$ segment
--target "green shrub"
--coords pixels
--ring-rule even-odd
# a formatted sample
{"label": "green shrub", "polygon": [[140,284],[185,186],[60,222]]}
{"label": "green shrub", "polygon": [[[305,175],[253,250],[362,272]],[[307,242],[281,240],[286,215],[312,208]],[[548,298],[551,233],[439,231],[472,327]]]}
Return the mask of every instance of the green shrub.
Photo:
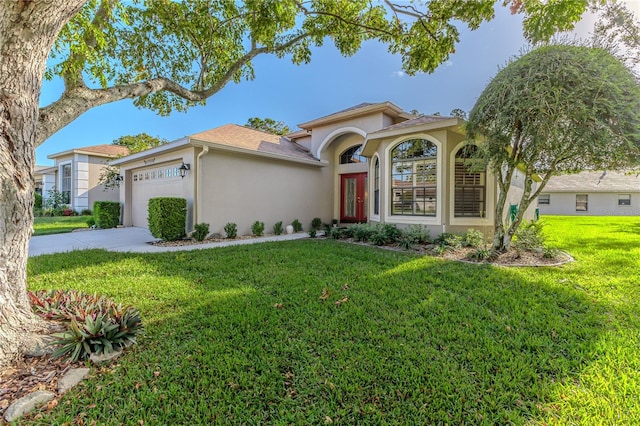
{"label": "green shrub", "polygon": [[385,235],[388,243],[395,243],[401,238],[402,234],[402,230],[397,227],[397,225],[384,223],[385,224],[380,224],[376,225],[376,231]]}
{"label": "green shrub", "polygon": [[549,259],[554,259],[560,256],[560,250],[559,250],[555,248],[548,247],[544,247],[543,250],[543,257]]}
{"label": "green shrub", "polygon": [[93,213],[91,209],[84,209],[81,211],[81,215],[84,215],[89,216],[93,215]]}
{"label": "green shrub", "polygon": [[280,222],[276,222],[273,227],[273,231],[274,235],[280,235],[284,232],[283,223],[282,221],[278,221]]}
{"label": "green shrub", "polygon": [[316,238],[317,234],[317,229],[312,227],[308,232],[310,238]]}
{"label": "green shrub", "polygon": [[402,239],[406,239],[410,240],[412,244],[427,244],[431,242],[429,229],[424,226],[418,224],[416,225],[412,225],[402,230]]}
{"label": "green shrub", "polygon": [[68,195],[68,193],[64,193],[56,190],[47,190],[47,198],[44,202],[44,207],[50,209],[56,210],[64,208],[70,201]]}
{"label": "green shrub", "polygon": [[224,227],[225,234],[228,239],[235,239],[237,236],[237,225],[234,223],[227,223]]}
{"label": "green shrub", "polygon": [[516,232],[513,239],[512,245],[516,250],[531,251],[542,249],[544,245],[545,239],[542,233],[544,225],[539,221],[523,221]]}
{"label": "green shrub", "polygon": [[378,246],[381,246],[386,244],[390,242],[388,236],[383,232],[379,231],[375,231],[369,235],[369,240],[374,244]]}
{"label": "green shrub", "polygon": [[139,311],[131,306],[124,306],[117,304],[103,296],[91,295],[71,290],[28,292],[32,307],[37,314],[46,319],[67,322],[67,331],[53,335],[56,339],[53,344],[61,346],[53,353],[53,357],[68,355],[71,362],[86,359],[93,353],[100,354],[112,352],[135,343],[137,335],[143,331],[143,327]]}
{"label": "green shrub", "polygon": [[461,235],[452,233],[445,233],[440,234],[434,241],[438,246],[443,247],[450,249],[458,249],[462,247],[463,238]]}
{"label": "green shrub", "polygon": [[193,238],[197,241],[202,241],[205,239],[209,232],[209,224],[205,223],[202,223],[194,225],[194,231],[192,234]]}
{"label": "green shrub", "polygon": [[311,228],[315,230],[319,230],[322,225],[322,221],[320,218],[316,217],[314,219],[313,217],[311,224]]}
{"label": "green shrub", "polygon": [[370,238],[376,231],[370,225],[366,224],[355,224],[348,228],[353,238],[357,241],[367,242]]}
{"label": "green shrub", "polygon": [[87,224],[90,228],[95,226],[96,222],[94,217],[89,217],[86,221]]}
{"label": "green shrub", "polygon": [[120,222],[120,209],[121,207],[119,202],[111,201],[96,201],[94,204],[94,213],[95,223],[98,228],[107,229],[116,227]]}
{"label": "green shrub", "polygon": [[333,239],[340,239],[345,238],[345,229],[343,228],[332,227],[328,232],[328,237],[332,238]]}
{"label": "green shrub", "polygon": [[264,222],[259,221],[255,221],[252,225],[251,227],[252,235],[257,236],[262,236],[264,232],[265,227]]}
{"label": "green shrub", "polygon": [[465,233],[462,238],[462,245],[466,247],[478,248],[482,247],[485,243],[484,235],[480,231],[470,228]]}
{"label": "green shrub", "polygon": [[187,200],[183,198],[169,197],[159,197],[157,198],[150,198],[148,206],[148,223],[151,234],[155,237],[167,241],[172,241],[177,240],[185,236],[185,232],[187,211]]}
{"label": "green shrub", "polygon": [[475,248],[477,249],[469,253],[467,257],[472,260],[481,261],[489,260],[490,259],[494,257],[495,257],[495,253],[491,250],[487,248]]}
{"label": "green shrub", "polygon": [[293,226],[294,232],[301,232],[303,229],[301,222],[298,219],[294,219],[291,225]]}
{"label": "green shrub", "polygon": [[37,192],[34,192],[34,208],[41,209],[42,209],[43,205],[43,198],[41,194]]}
{"label": "green shrub", "polygon": [[416,241],[413,237],[405,235],[403,235],[399,240],[399,246],[406,250],[411,250]]}

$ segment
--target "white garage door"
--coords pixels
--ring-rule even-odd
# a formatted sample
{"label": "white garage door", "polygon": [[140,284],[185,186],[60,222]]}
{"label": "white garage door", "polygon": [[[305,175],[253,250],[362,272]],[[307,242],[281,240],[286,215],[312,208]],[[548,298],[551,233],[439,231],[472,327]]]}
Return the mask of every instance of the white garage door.
{"label": "white garage door", "polygon": [[149,199],[157,197],[177,197],[188,198],[185,192],[184,183],[179,174],[179,168],[182,163],[159,165],[137,170],[132,173],[132,218],[133,226],[140,227],[148,227],[147,212]]}

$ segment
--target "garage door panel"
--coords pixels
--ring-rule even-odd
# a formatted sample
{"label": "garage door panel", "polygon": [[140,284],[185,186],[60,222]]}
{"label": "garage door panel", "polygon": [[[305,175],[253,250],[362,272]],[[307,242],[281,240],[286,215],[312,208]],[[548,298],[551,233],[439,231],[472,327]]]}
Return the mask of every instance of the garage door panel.
{"label": "garage door panel", "polygon": [[185,182],[179,175],[179,171],[180,163],[141,169],[132,173],[132,225],[138,227],[148,227],[148,203],[149,199],[159,197],[178,197],[185,198]]}

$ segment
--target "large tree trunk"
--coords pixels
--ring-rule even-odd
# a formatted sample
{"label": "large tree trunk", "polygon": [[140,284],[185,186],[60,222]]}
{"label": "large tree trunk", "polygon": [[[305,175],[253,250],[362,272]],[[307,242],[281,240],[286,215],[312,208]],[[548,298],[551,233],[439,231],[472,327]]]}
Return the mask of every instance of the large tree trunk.
{"label": "large tree trunk", "polygon": [[22,350],[30,334],[37,331],[42,324],[32,313],[26,291],[26,266],[33,219],[33,179],[38,103],[47,58],[53,43],[64,24],[81,8],[86,0],[33,1],[22,0],[0,0],[0,369]]}

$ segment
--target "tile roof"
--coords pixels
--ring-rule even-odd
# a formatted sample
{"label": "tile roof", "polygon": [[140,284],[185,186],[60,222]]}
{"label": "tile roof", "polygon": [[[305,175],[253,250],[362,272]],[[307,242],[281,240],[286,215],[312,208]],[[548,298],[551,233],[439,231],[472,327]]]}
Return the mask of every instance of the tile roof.
{"label": "tile roof", "polygon": [[283,137],[234,124],[228,124],[219,127],[195,134],[189,136],[189,138],[212,143],[259,152],[273,154],[285,157],[308,160],[318,161],[302,147],[295,143],[290,141]]}
{"label": "tile roof", "polygon": [[398,129],[406,128],[426,124],[435,123],[440,121],[444,121],[454,119],[455,117],[440,116],[430,115],[421,115],[421,116],[388,126],[379,130],[370,133],[370,135],[374,135],[377,133]]}
{"label": "tile roof", "polygon": [[53,154],[48,156],[48,158],[53,158],[74,153],[78,153],[91,154],[99,156],[112,157],[116,157],[125,156],[129,154],[129,149],[126,147],[108,144],[103,144],[99,145],[76,148],[62,152]]}
{"label": "tile roof", "polygon": [[363,114],[378,112],[383,112],[394,116],[406,118],[411,117],[400,108],[400,107],[389,101],[376,103],[364,102],[348,108],[308,121],[304,123],[298,124],[298,127],[305,129],[315,126],[337,121],[347,120],[359,115],[359,110],[363,110]]}
{"label": "tile roof", "polygon": [[560,192],[640,192],[640,177],[637,173],[629,174],[617,171],[584,171],[579,173],[556,176],[551,178],[541,193]]}

